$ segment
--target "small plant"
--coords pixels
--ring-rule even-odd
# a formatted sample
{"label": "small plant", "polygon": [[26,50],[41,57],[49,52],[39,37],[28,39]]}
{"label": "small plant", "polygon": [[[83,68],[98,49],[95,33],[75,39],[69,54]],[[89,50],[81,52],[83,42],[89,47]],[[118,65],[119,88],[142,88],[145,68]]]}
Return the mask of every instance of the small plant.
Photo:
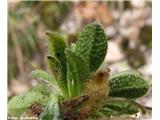
{"label": "small plant", "polygon": [[143,79],[139,73],[133,70],[126,71],[109,76],[110,71],[104,62],[104,58],[107,52],[108,45],[107,42],[108,39],[103,30],[101,26],[97,23],[93,23],[86,26],[83,31],[79,35],[77,43],[70,46],[66,44],[62,36],[56,33],[46,32],[48,39],[48,53],[45,59],[49,72],[46,72],[42,70],[36,70],[31,72],[31,75],[36,79],[40,81],[39,84],[30,89],[28,92],[23,95],[13,97],[8,104],[8,108],[9,116],[22,117],[36,117],[42,120],[78,120],[93,119],[91,120],[107,117],[117,116],[124,115],[133,115],[139,112],[146,113],[148,107],[143,106],[136,102],[137,98],[144,96],[149,90],[150,86],[147,81]]}

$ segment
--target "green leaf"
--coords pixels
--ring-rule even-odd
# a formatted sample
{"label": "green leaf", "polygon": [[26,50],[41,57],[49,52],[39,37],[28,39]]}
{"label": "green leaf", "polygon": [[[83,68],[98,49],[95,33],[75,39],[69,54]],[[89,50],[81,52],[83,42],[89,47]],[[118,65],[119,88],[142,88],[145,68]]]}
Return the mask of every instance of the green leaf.
{"label": "green leaf", "polygon": [[53,111],[54,115],[52,116],[54,116],[53,120],[62,120],[61,115],[60,108],[60,104],[61,103],[57,102],[56,103],[54,106],[54,113]]}
{"label": "green leaf", "polygon": [[36,79],[48,84],[52,86],[54,91],[55,92],[57,93],[55,94],[60,94],[58,95],[62,94],[60,89],[58,85],[56,80],[46,72],[41,70],[36,70],[31,72],[31,76]]}
{"label": "green leaf", "polygon": [[76,94],[77,92],[73,90],[73,81],[74,81],[71,70],[70,69],[68,64],[67,71],[67,78],[68,88],[69,98],[73,98],[71,97],[74,96],[75,92]]}
{"label": "green leaf", "polygon": [[96,23],[92,23],[92,24],[87,25],[84,29],[80,34],[79,36],[79,40],[77,41],[75,51],[76,53],[81,55],[88,61],[90,72],[93,72],[97,70],[100,65],[103,61],[107,52],[108,43],[107,45],[107,43],[108,37],[106,36],[104,31],[100,25]]}
{"label": "green leaf", "polygon": [[132,104],[125,102],[127,101],[122,101],[118,100],[120,101],[114,101],[106,102],[106,103],[101,110],[102,113],[107,115],[108,116],[115,116],[119,115],[126,114],[130,115],[135,114],[139,112],[139,108],[136,106]]}
{"label": "green leaf", "polygon": [[59,83],[62,87],[61,87],[63,94],[63,95],[68,96],[68,90],[67,86],[68,88],[67,81],[67,64],[65,50],[67,46],[66,45],[65,41],[64,41],[62,36],[56,33],[52,32],[46,32],[46,33],[48,36],[48,51],[50,56],[47,57],[47,64],[49,68],[53,75],[54,76],[60,76],[57,79]]}
{"label": "green leaf", "polygon": [[50,100],[47,106],[46,105],[45,111],[41,114],[40,118],[43,120],[61,120],[61,113],[59,103],[58,97],[56,97],[56,96],[52,94],[50,98]]}
{"label": "green leaf", "polygon": [[8,104],[8,112],[10,116],[16,116],[18,117],[23,113],[34,103],[39,103],[43,105],[46,105],[48,103],[48,99],[50,94],[50,92],[45,85],[38,85],[32,88],[26,93],[23,95],[15,96],[12,98],[11,99]]}
{"label": "green leaf", "polygon": [[143,79],[140,75],[140,74],[134,71],[125,71],[114,75],[109,78],[109,83],[110,89],[109,96],[114,97],[122,97],[130,99],[135,99],[143,96],[147,93],[149,89],[149,85],[146,80]]}
{"label": "green leaf", "polygon": [[52,84],[57,84],[57,83],[54,78],[47,73],[47,72],[40,70],[34,70],[36,71],[32,71],[31,74],[32,77],[38,80],[48,82]]}
{"label": "green leaf", "polygon": [[53,56],[54,57],[60,62],[63,75],[63,78],[67,79],[66,78],[66,72],[67,68],[66,65],[67,67],[66,63],[67,65],[66,61],[66,57],[65,50],[67,46],[66,45],[65,40],[64,42],[63,37],[56,33],[48,33],[50,32],[47,33],[48,37],[48,49],[49,55]]}
{"label": "green leaf", "polygon": [[48,66],[48,68],[50,71],[50,72],[56,81],[58,85],[61,90],[62,93],[64,97],[67,96],[68,96],[68,91],[67,87],[68,89],[67,83],[66,79],[65,81],[63,77],[62,66],[58,60],[54,57],[50,56],[47,56],[46,58],[46,62]]}
{"label": "green leaf", "polygon": [[147,112],[146,111],[145,107],[139,104],[134,101],[128,99],[122,98],[108,98],[104,104],[101,108],[91,115],[92,119],[93,117],[95,118],[110,117],[125,115],[133,115],[141,111],[143,112]]}
{"label": "green leaf", "polygon": [[45,60],[48,67],[49,71],[51,74],[55,79],[60,81],[61,78],[62,80],[62,74],[61,65],[59,61],[58,61],[56,57],[51,56],[47,56]]}
{"label": "green leaf", "polygon": [[73,86],[73,91],[71,92],[74,92],[72,96],[72,97],[75,96],[79,95],[83,90],[84,89],[84,85],[85,81],[89,78],[89,71],[88,67],[89,69],[87,62],[78,54],[77,54],[74,52],[70,50],[67,50],[67,59],[70,73],[72,77],[73,78],[69,78],[69,79],[74,81],[70,82],[71,85],[69,86]]}
{"label": "green leaf", "polygon": [[65,41],[64,41],[62,36],[61,35],[54,32],[46,32],[46,33],[48,36],[48,51],[51,56],[54,56],[58,58],[58,59],[62,59],[64,62],[66,60],[64,51],[65,51],[66,46],[67,48]]}

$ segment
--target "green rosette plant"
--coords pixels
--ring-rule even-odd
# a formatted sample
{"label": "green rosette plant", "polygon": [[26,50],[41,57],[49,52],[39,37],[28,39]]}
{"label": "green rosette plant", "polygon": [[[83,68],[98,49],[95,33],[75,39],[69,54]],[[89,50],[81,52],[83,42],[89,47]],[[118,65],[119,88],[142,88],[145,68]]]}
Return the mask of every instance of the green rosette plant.
{"label": "green rosette plant", "polygon": [[[137,99],[142,97],[147,94],[150,88],[149,84],[138,72],[134,70],[130,70],[115,74],[109,76],[109,71],[106,72],[106,65],[102,64],[107,53],[108,43],[108,38],[105,33],[101,25],[97,23],[92,23],[87,25],[79,35],[78,41],[70,46],[66,43],[62,35],[52,32],[46,32],[48,39],[48,53],[45,58],[45,61],[48,68],[48,72],[41,70],[36,70],[31,72],[31,76],[39,81],[39,84],[30,89],[30,90],[22,95],[15,96],[9,100],[8,107],[8,116],[15,116],[19,118],[25,115],[26,116],[35,116],[42,120],[73,120],[98,119],[104,117],[108,117],[124,115],[133,115],[140,112],[146,113],[149,108],[140,104],[136,102]],[[103,101],[95,101],[97,97],[104,97]],[[31,107],[36,103],[37,103],[41,106],[37,107]],[[102,81],[108,81],[105,85],[101,85]],[[93,86],[98,90],[94,90],[89,86]],[[41,112],[37,112],[37,108],[42,109]],[[89,108],[85,111],[83,111],[83,108]],[[88,106],[87,101],[91,101]],[[95,103],[97,102],[97,104],[92,105],[92,102]],[[105,89],[97,89],[101,87]],[[106,93],[103,92],[106,90]]]}

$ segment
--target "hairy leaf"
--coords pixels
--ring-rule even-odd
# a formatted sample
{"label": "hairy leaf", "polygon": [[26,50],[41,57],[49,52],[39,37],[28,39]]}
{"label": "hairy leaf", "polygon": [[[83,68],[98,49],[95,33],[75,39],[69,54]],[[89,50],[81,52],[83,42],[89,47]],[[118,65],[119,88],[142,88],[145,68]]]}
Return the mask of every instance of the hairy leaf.
{"label": "hairy leaf", "polygon": [[132,104],[128,103],[125,101],[109,101],[111,102],[106,102],[106,103],[101,110],[101,112],[103,112],[105,114],[109,115],[109,116],[127,114],[135,114],[139,112],[139,108],[136,106]]}
{"label": "hairy leaf", "polygon": [[52,75],[56,81],[63,95],[63,96],[68,95],[68,90],[67,89],[68,85],[67,87],[67,82],[68,81],[64,80],[63,75],[62,68],[60,63],[56,58],[51,56],[47,56],[46,58],[46,62],[48,66],[48,69],[51,71],[49,72],[53,74]]}
{"label": "hairy leaf", "polygon": [[74,81],[70,82],[71,85],[69,85],[73,87],[73,92],[74,92],[73,96],[78,95],[82,92],[84,88],[84,84],[87,79],[88,79],[89,75],[89,71],[88,67],[89,69],[87,62],[78,54],[77,54],[74,52],[70,50],[67,50],[67,58],[69,69],[71,73],[70,73],[72,77],[73,78],[68,78]]}
{"label": "hairy leaf", "polygon": [[98,110],[91,115],[90,117],[93,118],[97,118],[95,119],[101,118],[117,116],[124,115],[133,115],[139,112],[140,111],[139,107],[134,104],[131,103],[133,102],[127,102],[126,103],[127,99],[119,99],[117,100],[118,99],[114,100],[106,101],[106,102],[103,107]]}
{"label": "hairy leaf", "polygon": [[92,24],[87,25],[84,29],[80,34],[79,36],[79,40],[77,41],[75,51],[76,53],[81,55],[88,61],[90,72],[96,71],[100,65],[103,61],[107,52],[107,46],[108,48],[107,40],[108,40],[107,36],[106,36],[104,31],[100,25],[96,23],[92,23]]}
{"label": "hairy leaf", "polygon": [[[62,86],[63,90],[63,93],[67,95],[68,93],[67,94],[68,89],[67,82],[67,64],[65,51],[66,47],[66,45],[65,41],[64,41],[62,36],[56,33],[47,32],[46,34],[48,35],[48,47],[49,55],[51,55],[51,57],[47,57],[50,62],[48,63],[47,61],[47,65],[50,67],[51,71],[55,71],[55,69],[58,68],[58,70],[59,70],[57,74],[60,74],[60,78],[59,76],[58,81],[62,84],[63,88]],[[54,64],[56,65],[56,68],[55,68],[51,65]],[[52,63],[52,62],[56,62],[57,63]],[[53,59],[50,59],[51,58]]]}
{"label": "hairy leaf", "polygon": [[60,107],[60,103],[58,102],[56,102],[54,106],[54,110],[53,108],[54,112],[53,111],[54,115],[52,116],[54,116],[53,120],[62,120],[61,115]]}
{"label": "hairy leaf", "polygon": [[125,71],[114,75],[110,77],[109,81],[110,91],[109,96],[114,97],[122,97],[131,99],[135,99],[143,96],[147,93],[149,89],[149,85],[146,80],[143,79],[137,72],[133,71]]}
{"label": "hairy leaf", "polygon": [[54,78],[58,81],[60,81],[61,78],[62,80],[62,71],[60,62],[58,61],[56,57],[51,56],[47,56],[45,60],[46,60],[46,63],[50,72]]}
{"label": "hairy leaf", "polygon": [[29,107],[34,103],[39,103],[43,105],[46,105],[47,104],[50,93],[50,92],[46,87],[45,85],[38,85],[36,86],[31,89],[26,93],[23,95],[15,96],[9,101],[8,106],[8,112],[10,116],[19,116],[29,108],[27,107]]}
{"label": "hairy leaf", "polygon": [[32,77],[38,80],[43,81],[43,82],[48,84],[52,86],[55,93],[56,91],[56,94],[61,94],[61,91],[58,85],[56,80],[46,72],[41,70],[34,70],[36,71],[32,71],[31,74]]}
{"label": "hairy leaf", "polygon": [[40,118],[43,120],[61,120],[61,114],[60,110],[58,97],[57,97],[52,94],[50,98],[50,100],[47,106],[46,107],[44,112],[42,113]]}

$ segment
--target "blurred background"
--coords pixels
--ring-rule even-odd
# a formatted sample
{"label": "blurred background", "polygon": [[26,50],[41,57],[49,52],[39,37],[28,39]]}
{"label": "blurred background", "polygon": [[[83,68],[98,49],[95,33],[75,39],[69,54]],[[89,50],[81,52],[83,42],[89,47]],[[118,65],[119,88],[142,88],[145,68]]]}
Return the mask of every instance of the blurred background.
{"label": "blurred background", "polygon": [[[105,59],[107,63],[111,70],[111,74],[125,70],[130,69],[135,69],[139,71],[151,82],[151,60],[152,38],[152,3],[149,1],[136,0],[130,1],[111,1],[91,2],[83,1],[79,2],[59,1],[17,1],[9,1],[8,8],[8,96],[9,98],[14,95],[20,94],[27,90],[32,86],[36,84],[37,81],[29,77],[30,70],[39,69],[46,69],[44,61],[44,56],[47,48],[45,31],[55,31],[63,33],[68,43],[76,42],[78,34],[86,24],[96,21],[100,22],[109,38],[109,44],[108,53]],[[146,105],[151,106],[151,92],[142,100],[139,101]]]}

